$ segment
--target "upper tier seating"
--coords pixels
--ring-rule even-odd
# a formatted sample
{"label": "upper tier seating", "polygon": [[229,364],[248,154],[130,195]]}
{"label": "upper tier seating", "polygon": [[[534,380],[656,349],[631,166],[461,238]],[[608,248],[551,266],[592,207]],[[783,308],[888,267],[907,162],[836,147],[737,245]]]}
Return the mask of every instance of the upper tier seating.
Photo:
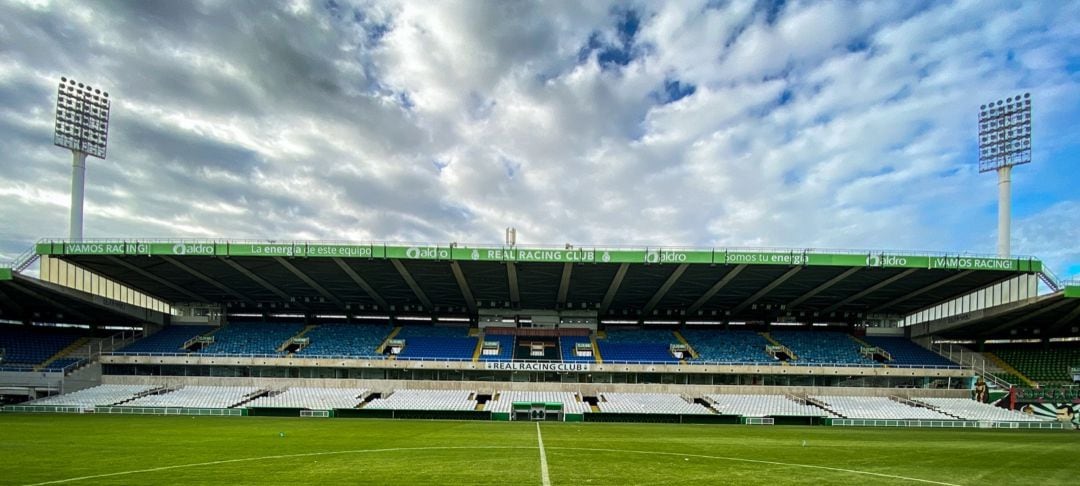
{"label": "upper tier seating", "polygon": [[29,366],[40,364],[71,345],[82,336],[81,332],[68,329],[33,327],[16,324],[0,324],[0,349],[4,349],[3,361],[0,365]]}
{"label": "upper tier seating", "polygon": [[811,417],[829,417],[834,415],[827,411],[814,406],[800,403],[783,395],[760,395],[726,394],[724,395],[711,395],[707,397],[717,412],[724,415],[735,415],[751,417],[769,417],[788,416]]}
{"label": "upper tier seating", "polygon": [[341,408],[356,408],[362,401],[367,392],[367,389],[337,388],[324,388],[292,387],[274,395],[258,398],[244,405],[248,408],[297,408],[315,410],[329,410]]}
{"label": "upper tier seating", "polygon": [[881,348],[889,353],[892,359],[886,363],[889,365],[914,366],[957,367],[958,365],[939,355],[922,347],[906,338],[900,337],[883,337],[867,336],[862,339],[868,343]]}
{"label": "upper tier seating", "polygon": [[392,330],[392,326],[388,324],[322,324],[306,333],[304,337],[310,338],[310,344],[295,354],[297,356],[336,356],[359,357],[378,357],[377,349]]}
{"label": "upper tier seating", "polygon": [[757,332],[738,330],[721,330],[687,329],[680,332],[697,353],[699,357],[697,361],[729,363],[773,363],[778,361],[764,350],[770,343]]}
{"label": "upper tier seating", "polygon": [[770,333],[771,337],[780,343],[786,346],[797,356],[796,363],[801,364],[854,364],[868,366],[877,365],[873,360],[862,356],[860,352],[862,345],[845,333],[828,331],[775,331]]}
{"label": "upper tier seating", "polygon": [[518,402],[541,403],[562,403],[564,413],[577,414],[590,413],[591,409],[587,403],[580,401],[573,392],[541,392],[519,391],[507,391],[496,394],[498,399],[487,403],[485,410],[496,412],[509,413],[513,411],[513,403]]}
{"label": "upper tier seating", "polygon": [[597,341],[603,362],[669,362],[674,363],[679,361],[670,353],[670,345],[679,341],[674,336],[673,332],[668,330],[643,329],[639,330],[616,330],[608,331],[606,337]]}
{"label": "upper tier seating", "polygon": [[1034,416],[1030,416],[1021,412],[1004,409],[993,405],[977,402],[973,400],[964,398],[915,398],[914,400],[930,405],[944,413],[968,420],[989,421],[1042,421],[1047,420]]}
{"label": "upper tier seating", "polygon": [[1048,348],[1034,347],[1012,347],[1008,348],[994,348],[989,351],[1032,380],[1042,385],[1061,385],[1072,384],[1072,378],[1069,372],[1071,367],[1080,367],[1080,347],[1052,347]]}
{"label": "upper tier seating", "polygon": [[398,359],[436,359],[456,361],[471,361],[477,344],[477,338],[468,336],[468,328],[464,327],[418,326],[404,326],[394,339],[405,339],[405,349],[398,355]]}
{"label": "upper tier seating", "polygon": [[562,361],[567,362],[586,362],[591,363],[595,362],[595,357],[580,357],[575,355],[574,350],[577,343],[590,343],[591,341],[588,336],[563,336],[559,338],[559,344],[561,352]]}
{"label": "upper tier seating", "polygon": [[711,414],[707,408],[700,404],[691,403],[680,396],[675,394],[655,393],[612,393],[602,393],[597,405],[601,412],[613,413],[668,414]]}
{"label": "upper tier seating", "polygon": [[75,364],[83,360],[79,358],[60,358],[53,361],[43,368],[42,369],[49,371],[63,371],[67,367]]}
{"label": "upper tier seating", "polygon": [[125,353],[153,353],[157,354],[176,353],[188,353],[181,347],[189,340],[204,333],[212,331],[215,327],[204,326],[172,325],[165,327],[156,333],[132,343],[118,351]]}
{"label": "upper tier seating", "polygon": [[156,388],[152,385],[101,385],[70,393],[40,399],[27,403],[31,405],[69,406],[83,407],[106,406],[127,400],[142,392]]}
{"label": "upper tier seating", "polygon": [[487,355],[481,354],[479,361],[508,361],[512,359],[514,355],[515,336],[509,335],[485,335],[483,338],[484,341],[496,341],[500,343],[498,355]]}
{"label": "upper tier seating", "polygon": [[456,390],[418,390],[395,390],[389,397],[372,400],[363,408],[368,409],[401,410],[428,410],[459,411],[476,410],[477,402],[475,398],[475,392]]}
{"label": "upper tier seating", "polygon": [[814,398],[827,404],[832,410],[846,418],[859,419],[911,419],[934,420],[955,420],[955,418],[927,408],[911,406],[892,400],[887,397],[820,396],[819,396]]}
{"label": "upper tier seating", "polygon": [[230,408],[242,402],[245,397],[259,390],[255,387],[205,386],[187,386],[174,391],[158,395],[151,395],[139,398],[123,404],[121,406],[142,407],[168,407],[191,408]]}
{"label": "upper tier seating", "polygon": [[198,352],[199,354],[222,355],[270,355],[279,354],[278,349],[285,341],[299,333],[306,326],[296,323],[235,323],[226,325],[214,334],[214,342]]}

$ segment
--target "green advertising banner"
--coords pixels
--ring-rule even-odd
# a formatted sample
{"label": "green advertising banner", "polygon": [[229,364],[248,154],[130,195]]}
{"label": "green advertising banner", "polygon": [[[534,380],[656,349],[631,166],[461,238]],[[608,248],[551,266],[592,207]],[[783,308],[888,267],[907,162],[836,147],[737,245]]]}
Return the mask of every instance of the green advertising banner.
{"label": "green advertising banner", "polygon": [[41,242],[34,247],[39,255],[140,255],[341,258],[387,258],[416,260],[508,262],[589,263],[678,264],[771,265],[795,266],[799,265],[886,268],[924,268],[929,269],[1037,272],[1043,269],[1039,260],[984,258],[953,256],[900,255],[873,252],[833,254],[802,250],[767,252],[719,249],[678,249],[670,248],[621,249],[600,247],[561,249],[554,248],[480,247],[449,245],[423,245],[343,244],[310,242],[267,242],[261,243],[216,241],[212,242],[141,242],[137,241],[73,242]]}
{"label": "green advertising banner", "polygon": [[1064,296],[1067,298],[1080,298],[1080,285],[1067,285],[1064,290]]}
{"label": "green advertising banner", "polygon": [[774,252],[753,252],[727,251],[724,263],[735,265],[741,264],[758,265],[802,265],[806,264],[807,255],[803,252],[776,253]]}
{"label": "green advertising banner", "polygon": [[7,267],[0,267],[0,281],[12,280],[12,269]]}

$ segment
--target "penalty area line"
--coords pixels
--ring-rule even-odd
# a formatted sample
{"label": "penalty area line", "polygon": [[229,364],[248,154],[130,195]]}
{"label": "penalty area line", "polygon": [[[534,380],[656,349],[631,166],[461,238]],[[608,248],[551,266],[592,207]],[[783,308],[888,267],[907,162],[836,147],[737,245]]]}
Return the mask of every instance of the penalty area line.
{"label": "penalty area line", "polygon": [[647,451],[600,448],[560,447],[553,447],[552,450],[568,450],[624,453],[689,457],[771,465],[804,468],[815,469],[900,480],[946,486],[961,486],[956,484],[931,480],[874,472],[808,464],[787,463],[774,461],[718,456],[669,452]]}

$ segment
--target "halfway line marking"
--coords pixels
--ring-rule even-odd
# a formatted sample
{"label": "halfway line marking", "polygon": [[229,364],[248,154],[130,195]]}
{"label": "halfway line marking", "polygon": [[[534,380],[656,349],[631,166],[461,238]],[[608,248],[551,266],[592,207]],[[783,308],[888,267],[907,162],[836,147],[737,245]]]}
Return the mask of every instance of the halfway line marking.
{"label": "halfway line marking", "polygon": [[888,474],[824,466],[805,464],[788,463],[773,461],[740,458],[720,456],[714,456],[695,454],[686,454],[670,452],[644,451],[600,448],[554,447],[553,450],[569,450],[626,453],[661,455],[702,458],[783,466],[798,467],[832,471],[902,480],[946,486],[962,486],[957,484]]}
{"label": "halfway line marking", "polygon": [[539,422],[536,422],[537,437],[539,449],[542,480],[542,486],[551,486],[551,484],[548,467],[545,450],[544,447]]}

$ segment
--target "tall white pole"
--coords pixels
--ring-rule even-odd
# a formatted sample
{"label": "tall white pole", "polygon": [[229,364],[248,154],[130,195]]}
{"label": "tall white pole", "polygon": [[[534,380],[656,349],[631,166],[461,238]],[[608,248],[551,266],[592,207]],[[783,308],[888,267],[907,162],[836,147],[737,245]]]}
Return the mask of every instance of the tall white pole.
{"label": "tall white pole", "polygon": [[1010,254],[1010,247],[1011,203],[1011,172],[1012,166],[1004,166],[997,169],[999,181],[998,182],[999,195],[998,208],[998,256],[1001,258],[1009,258]]}
{"label": "tall white pole", "polygon": [[86,162],[86,154],[79,151],[73,151],[72,181],[69,236],[72,241],[80,241],[83,237],[83,208]]}

